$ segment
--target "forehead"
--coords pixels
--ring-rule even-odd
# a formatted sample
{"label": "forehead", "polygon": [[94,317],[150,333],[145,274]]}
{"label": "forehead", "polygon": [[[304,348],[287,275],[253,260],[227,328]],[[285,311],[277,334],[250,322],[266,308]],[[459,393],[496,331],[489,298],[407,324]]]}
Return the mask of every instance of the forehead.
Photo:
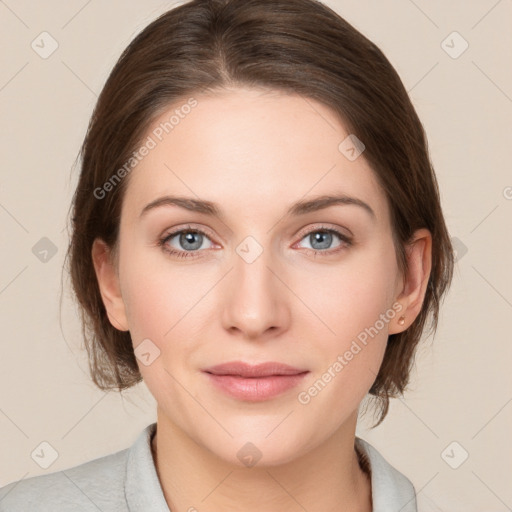
{"label": "forehead", "polygon": [[344,150],[350,134],[333,111],[324,105],[309,98],[277,91],[238,88],[184,99],[169,106],[150,126],[142,142],[150,148],[130,173],[123,209],[139,212],[149,202],[164,194],[194,197],[218,203],[229,213],[230,206],[237,212],[278,202],[286,205],[306,197],[325,194],[342,193],[353,196],[370,203],[381,217],[387,212],[386,200],[372,170],[362,155],[354,160],[348,159]]}

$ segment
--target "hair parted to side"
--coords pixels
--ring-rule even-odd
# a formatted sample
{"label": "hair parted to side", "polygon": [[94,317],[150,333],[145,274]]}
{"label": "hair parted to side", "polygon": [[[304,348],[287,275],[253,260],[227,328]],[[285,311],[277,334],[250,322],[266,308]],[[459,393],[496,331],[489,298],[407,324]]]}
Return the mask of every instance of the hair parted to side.
{"label": "hair parted to side", "polygon": [[364,158],[369,162],[389,202],[395,249],[400,271],[406,272],[405,246],[417,229],[426,228],[432,233],[432,268],[421,313],[406,331],[389,336],[383,363],[369,393],[375,397],[380,410],[379,425],[388,412],[390,398],[402,394],[408,382],[416,347],[425,331],[436,332],[441,301],[451,282],[454,263],[453,250],[442,212],[437,182],[430,160],[424,130],[399,76],[385,56],[376,46],[330,8],[315,0],[192,0],[165,13],[146,27],[126,48],[107,79],[96,105],[80,152],[81,170],[72,205],[71,238],[66,257],[73,287],[79,305],[92,379],[101,390],[124,390],[142,380],[128,332],[119,331],[110,324],[99,290],[91,255],[93,240],[99,236],[116,252],[123,195],[130,178],[129,174],[99,199],[94,191],[105,184],[130,158],[154,120],[171,105],[195,95],[210,93],[239,86],[262,88],[301,95],[330,107],[347,129],[365,144]]}

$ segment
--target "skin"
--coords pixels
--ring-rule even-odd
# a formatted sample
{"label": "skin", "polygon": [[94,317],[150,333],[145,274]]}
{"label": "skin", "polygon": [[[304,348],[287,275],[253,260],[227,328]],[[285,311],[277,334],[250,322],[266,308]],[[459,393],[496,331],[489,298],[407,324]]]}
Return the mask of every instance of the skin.
{"label": "skin", "polygon": [[[359,467],[353,445],[359,405],[371,387],[383,358],[388,335],[406,330],[420,312],[431,267],[431,235],[426,229],[418,230],[408,251],[409,272],[400,276],[395,256],[387,200],[363,155],[350,162],[337,147],[349,134],[331,110],[313,100],[272,91],[237,88],[197,97],[198,105],[132,170],[122,208],[118,258],[97,238],[92,253],[102,297],[113,326],[131,333],[134,349],[147,338],[160,350],[160,356],[147,366],[138,362],[145,383],[157,401],[157,434],[153,441],[155,462],[166,500],[173,512],[190,510],[299,511],[371,511],[371,483]],[[301,385],[269,400],[254,403],[232,398],[213,387],[201,369],[234,359],[250,362],[278,361],[311,371]],[[301,404],[296,396],[317,381],[351,345],[352,341],[397,302],[403,307],[308,404]],[[344,193],[368,203],[375,213],[375,220],[359,205],[337,205],[296,217],[284,215],[291,203],[335,192]],[[222,219],[167,204],[139,216],[145,205],[166,194],[214,201],[222,211]],[[194,254],[182,259],[167,254],[157,241],[174,229],[187,229],[188,225],[207,234],[180,244],[179,234],[166,243],[176,250]],[[250,264],[235,251],[247,236],[253,237],[261,246],[262,254]],[[253,443],[263,455],[254,467],[245,467],[236,454],[247,442]],[[351,246],[335,236],[323,246],[307,235],[332,227],[353,238]],[[170,116],[179,104],[170,106],[147,133]],[[203,241],[195,252],[189,244]],[[396,323],[404,314],[405,325]]]}

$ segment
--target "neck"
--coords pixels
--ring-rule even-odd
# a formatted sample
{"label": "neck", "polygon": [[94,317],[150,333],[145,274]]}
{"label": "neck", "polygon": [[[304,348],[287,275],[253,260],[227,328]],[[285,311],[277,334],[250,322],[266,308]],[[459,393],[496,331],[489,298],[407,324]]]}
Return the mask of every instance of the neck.
{"label": "neck", "polygon": [[158,412],[157,430],[151,444],[156,469],[167,502],[171,512],[201,511],[207,509],[212,512],[234,509],[250,512],[264,510],[268,512],[323,511],[342,512],[372,512],[371,479],[361,468],[354,445],[357,410],[350,420],[321,445],[313,449],[303,456],[281,465],[242,468],[219,457],[187,436],[180,428]]}

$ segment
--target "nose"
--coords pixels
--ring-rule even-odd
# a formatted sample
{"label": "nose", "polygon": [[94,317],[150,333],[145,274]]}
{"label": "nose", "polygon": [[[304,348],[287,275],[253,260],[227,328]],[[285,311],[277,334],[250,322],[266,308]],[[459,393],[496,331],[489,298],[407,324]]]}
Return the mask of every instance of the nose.
{"label": "nose", "polygon": [[222,322],[225,329],[246,339],[259,340],[273,336],[287,329],[290,319],[290,311],[288,302],[291,295],[279,274],[278,266],[269,257],[269,251],[264,251],[253,261],[244,257],[243,252],[234,254],[232,270],[227,277],[224,295]]}

